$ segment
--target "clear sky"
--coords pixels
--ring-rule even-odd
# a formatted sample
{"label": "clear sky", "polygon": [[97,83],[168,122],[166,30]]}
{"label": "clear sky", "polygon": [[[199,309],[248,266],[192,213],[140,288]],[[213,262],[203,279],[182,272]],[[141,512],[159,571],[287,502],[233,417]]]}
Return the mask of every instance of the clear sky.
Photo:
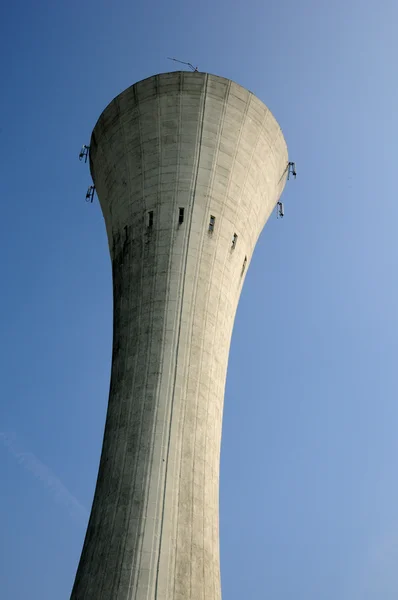
{"label": "clear sky", "polygon": [[0,597],[5,600],[56,600],[69,597],[83,541],[98,468],[110,375],[112,312],[111,272],[104,225],[98,203],[85,204],[84,195],[91,182],[87,166],[78,162],[78,153],[103,109],[113,97],[134,82],[158,72],[177,69],[165,57],[174,56],[197,64],[200,70],[228,77],[250,89],[269,106],[282,127],[299,176],[284,189],[285,219],[270,218],[259,241],[242,294],[233,335],[226,393],[221,470],[221,548],[223,600],[396,600],[398,593],[398,450],[397,349],[398,330],[396,149],[398,92],[396,72],[398,4],[394,1],[327,0],[278,1],[250,0],[233,5],[225,0],[155,2],[133,1],[3,2],[0,8],[1,113],[0,128],[1,267],[0,538]]}

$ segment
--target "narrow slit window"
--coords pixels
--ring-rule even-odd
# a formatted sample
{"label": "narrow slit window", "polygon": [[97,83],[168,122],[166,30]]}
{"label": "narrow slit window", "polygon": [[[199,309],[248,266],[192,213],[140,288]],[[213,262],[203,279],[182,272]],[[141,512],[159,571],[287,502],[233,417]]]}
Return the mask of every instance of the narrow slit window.
{"label": "narrow slit window", "polygon": [[210,217],[209,228],[209,233],[213,233],[215,224],[215,216],[211,215]]}
{"label": "narrow slit window", "polygon": [[238,237],[236,233],[234,233],[232,240],[231,249],[234,250],[236,246]]}
{"label": "narrow slit window", "polygon": [[147,224],[148,228],[152,228],[153,227],[154,213],[153,211],[149,211],[147,217]]}
{"label": "narrow slit window", "polygon": [[246,269],[247,261],[247,256],[245,256],[243,263],[241,275],[242,277]]}
{"label": "narrow slit window", "polygon": [[184,209],[185,208],[181,207],[179,209],[179,225],[181,225],[184,221]]}

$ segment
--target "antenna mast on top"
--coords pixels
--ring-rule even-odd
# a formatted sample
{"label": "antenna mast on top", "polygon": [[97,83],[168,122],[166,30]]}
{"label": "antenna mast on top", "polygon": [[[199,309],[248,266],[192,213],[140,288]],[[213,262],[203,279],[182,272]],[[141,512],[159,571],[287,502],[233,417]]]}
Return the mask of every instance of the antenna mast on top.
{"label": "antenna mast on top", "polygon": [[182,61],[175,58],[167,57],[167,59],[172,61],[177,62],[181,64],[187,65],[193,72],[198,72],[198,67],[194,67],[191,63]]}

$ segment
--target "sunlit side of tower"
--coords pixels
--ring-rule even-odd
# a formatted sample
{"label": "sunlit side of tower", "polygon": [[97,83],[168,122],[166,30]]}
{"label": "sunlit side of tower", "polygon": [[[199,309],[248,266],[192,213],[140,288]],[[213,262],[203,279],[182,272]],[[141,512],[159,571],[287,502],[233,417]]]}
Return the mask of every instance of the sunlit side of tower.
{"label": "sunlit side of tower", "polygon": [[259,234],[278,201],[286,181],[288,160],[286,144],[279,126],[266,106],[247,90],[226,79],[198,72],[175,72],[154,76],[130,87],[111,102],[95,126],[90,143],[90,168],[105,220],[112,264],[114,299],[114,332],[110,395],[98,479],[83,550],[72,593],[72,600],[219,600],[221,596],[219,565],[219,464],[224,393],[231,334],[242,286]]}

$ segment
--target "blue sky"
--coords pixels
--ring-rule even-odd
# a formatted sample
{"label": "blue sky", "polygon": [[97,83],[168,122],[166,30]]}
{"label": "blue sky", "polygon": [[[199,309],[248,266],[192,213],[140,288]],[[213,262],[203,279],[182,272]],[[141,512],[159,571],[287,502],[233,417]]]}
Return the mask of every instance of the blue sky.
{"label": "blue sky", "polygon": [[200,70],[226,76],[249,88],[268,105],[281,125],[299,175],[285,187],[285,220],[270,219],[260,239],[246,281],[234,328],[226,393],[221,473],[221,546],[223,599],[324,600],[395,600],[398,592],[397,357],[398,325],[396,151],[398,88],[396,74],[398,5],[392,0],[378,2],[305,0],[278,2],[248,0],[234,9],[227,1],[114,2],[16,2],[0,6],[1,118],[0,122],[2,279],[0,300],[2,387],[0,407],[0,595],[6,600],[51,600],[69,597],[82,545],[97,473],[109,385],[112,317],[111,276],[105,230],[98,203],[86,204],[83,198],[90,182],[88,168],[76,158],[102,110],[117,93],[146,76],[177,68],[165,58],[170,55],[198,64]]}

